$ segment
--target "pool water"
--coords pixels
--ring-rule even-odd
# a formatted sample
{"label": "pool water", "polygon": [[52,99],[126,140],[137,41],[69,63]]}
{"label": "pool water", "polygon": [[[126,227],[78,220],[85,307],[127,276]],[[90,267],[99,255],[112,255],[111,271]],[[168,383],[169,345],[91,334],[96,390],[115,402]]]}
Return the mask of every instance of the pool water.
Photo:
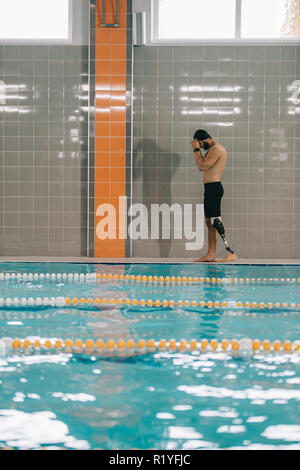
{"label": "pool water", "polygon": [[[294,352],[262,352],[233,355],[229,352],[183,352],[157,351],[152,353],[104,357],[51,350],[47,352],[30,351],[25,354],[11,351],[0,356],[0,447],[8,446],[17,449],[194,449],[300,449],[299,407],[300,403],[300,355]],[[237,339],[300,340],[300,308],[251,309],[192,307],[178,306],[162,308],[125,305],[52,307],[54,306],[0,306],[0,337],[20,338],[107,339],[183,339]],[[283,302],[300,303],[299,286],[300,266],[182,265],[113,265],[33,263],[9,263],[0,265],[0,273],[110,273],[143,275],[230,278],[270,278],[278,280],[243,283],[207,283],[171,286],[109,280],[104,281],[32,280],[0,280],[0,297],[86,297],[176,300]],[[280,278],[290,279],[281,283]]]}

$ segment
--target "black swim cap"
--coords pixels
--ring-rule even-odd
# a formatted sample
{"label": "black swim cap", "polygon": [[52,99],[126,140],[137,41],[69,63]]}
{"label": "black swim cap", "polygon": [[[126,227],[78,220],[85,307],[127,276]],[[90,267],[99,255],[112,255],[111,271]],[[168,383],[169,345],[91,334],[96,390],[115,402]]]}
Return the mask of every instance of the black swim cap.
{"label": "black swim cap", "polygon": [[194,140],[202,141],[206,139],[211,138],[211,136],[207,133],[208,132],[202,129],[200,129],[196,131],[194,135]]}

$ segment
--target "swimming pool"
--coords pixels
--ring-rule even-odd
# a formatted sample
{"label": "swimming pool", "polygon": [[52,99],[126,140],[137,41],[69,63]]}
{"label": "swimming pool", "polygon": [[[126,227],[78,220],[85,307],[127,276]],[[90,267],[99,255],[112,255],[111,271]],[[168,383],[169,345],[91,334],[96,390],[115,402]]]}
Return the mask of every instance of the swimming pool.
{"label": "swimming pool", "polygon": [[[300,358],[296,341],[300,339],[299,306],[300,266],[192,265],[162,265],[158,264],[112,265],[47,263],[9,263],[0,265],[0,318],[2,345],[0,351],[0,447],[8,446],[17,449],[95,449],[207,449],[300,448],[299,406],[300,402]],[[90,350],[85,347],[87,339],[92,339]],[[64,347],[68,339],[72,341],[70,349]],[[12,341],[17,338],[21,340],[20,345]]]}

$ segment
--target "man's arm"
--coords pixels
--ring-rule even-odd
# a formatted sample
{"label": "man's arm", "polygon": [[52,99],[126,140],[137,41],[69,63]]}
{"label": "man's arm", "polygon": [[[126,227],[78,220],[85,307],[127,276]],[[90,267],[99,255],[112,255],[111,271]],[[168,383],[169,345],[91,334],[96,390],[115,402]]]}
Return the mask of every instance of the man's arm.
{"label": "man's arm", "polygon": [[210,148],[205,158],[201,154],[200,150],[195,152],[194,153],[195,161],[200,171],[205,171],[209,169],[210,167],[214,165],[221,155],[220,154],[218,150],[214,148]]}
{"label": "man's arm", "polygon": [[191,141],[192,148],[194,151],[194,155],[195,161],[197,166],[200,171],[203,171],[204,160],[201,153],[200,149],[200,145],[199,141],[195,139]]}
{"label": "man's arm", "polygon": [[[207,170],[215,164],[217,160],[221,157],[220,150],[214,147],[211,147],[208,152],[204,160],[202,156],[203,162],[202,171],[206,171]],[[195,152],[196,154],[201,153],[199,152]]]}
{"label": "man's arm", "polygon": [[204,170],[204,159],[201,153],[200,148],[199,151],[195,151],[194,154],[196,164],[199,170],[202,171]]}
{"label": "man's arm", "polygon": [[211,147],[208,152],[204,159],[202,155],[200,149],[200,145],[198,141],[196,140],[192,140],[191,143],[192,147],[194,151],[194,155],[196,164],[200,171],[205,171],[215,164],[217,160],[221,157],[220,150],[219,150],[215,147]]}

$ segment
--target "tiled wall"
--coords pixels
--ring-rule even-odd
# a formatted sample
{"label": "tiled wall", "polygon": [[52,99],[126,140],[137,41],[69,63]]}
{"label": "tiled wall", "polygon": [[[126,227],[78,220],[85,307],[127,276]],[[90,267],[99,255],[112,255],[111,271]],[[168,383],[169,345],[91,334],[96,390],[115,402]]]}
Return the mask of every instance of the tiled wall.
{"label": "tiled wall", "polygon": [[[134,161],[133,202],[142,202],[149,207],[151,203],[203,203],[202,174],[196,169],[189,143],[196,129],[203,128],[227,148],[229,155],[227,166],[222,179],[225,192],[222,204],[222,213],[228,241],[240,257],[271,258],[300,258],[300,105],[292,102],[292,83],[300,78],[300,46],[291,45],[283,46],[194,46],[152,46],[134,47],[133,95],[133,155]],[[185,250],[185,240],[135,240],[133,244],[132,256],[162,256],[196,258],[200,253]],[[218,257],[225,254],[223,243],[219,240]]]}
{"label": "tiled wall", "polygon": [[34,255],[73,256],[86,255],[87,209],[88,104],[88,45],[0,45],[0,80],[4,80],[6,87],[6,104],[0,106],[0,255]]}

